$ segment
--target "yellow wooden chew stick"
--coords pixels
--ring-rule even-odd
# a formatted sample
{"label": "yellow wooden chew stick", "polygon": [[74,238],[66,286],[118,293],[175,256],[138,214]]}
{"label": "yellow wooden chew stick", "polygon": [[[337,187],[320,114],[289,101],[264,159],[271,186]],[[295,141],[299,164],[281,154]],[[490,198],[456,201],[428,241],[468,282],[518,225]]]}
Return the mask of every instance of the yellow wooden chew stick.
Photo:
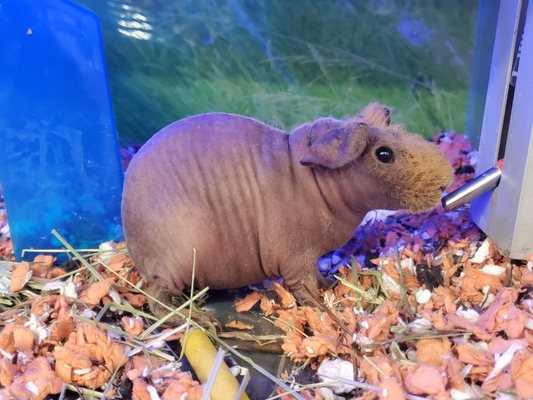
{"label": "yellow wooden chew stick", "polygon": [[[184,346],[184,351],[185,355],[202,384],[207,382],[216,357],[217,351],[207,335],[201,329],[192,329],[182,339],[182,346]],[[223,361],[220,367],[210,396],[212,400],[231,400],[235,398],[239,388],[239,383],[226,364]],[[245,393],[241,396],[241,400],[249,400],[249,398]]]}

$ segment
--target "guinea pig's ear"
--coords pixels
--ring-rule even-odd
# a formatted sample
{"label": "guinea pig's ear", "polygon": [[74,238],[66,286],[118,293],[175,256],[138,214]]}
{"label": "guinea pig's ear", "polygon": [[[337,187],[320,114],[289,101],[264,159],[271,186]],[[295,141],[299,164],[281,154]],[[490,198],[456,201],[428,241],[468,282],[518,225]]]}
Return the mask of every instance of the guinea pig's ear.
{"label": "guinea pig's ear", "polygon": [[384,128],[390,125],[391,121],[390,116],[390,110],[385,106],[381,104],[373,102],[367,105],[360,113],[364,120],[366,122],[370,125]]}
{"label": "guinea pig's ear", "polygon": [[[369,142],[371,131],[368,125],[364,123],[344,122],[339,123],[320,135],[304,152],[300,161],[301,165],[313,167],[320,166],[330,169],[336,169],[342,167],[358,158],[363,153]],[[312,137],[312,125],[310,133]]]}

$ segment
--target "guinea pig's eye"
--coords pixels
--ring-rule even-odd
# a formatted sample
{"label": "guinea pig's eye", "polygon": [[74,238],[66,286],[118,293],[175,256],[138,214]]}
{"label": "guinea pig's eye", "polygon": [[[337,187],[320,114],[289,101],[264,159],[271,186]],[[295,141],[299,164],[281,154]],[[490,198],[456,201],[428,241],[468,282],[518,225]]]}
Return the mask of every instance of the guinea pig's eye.
{"label": "guinea pig's eye", "polygon": [[380,162],[384,163],[389,164],[394,162],[394,154],[391,148],[390,148],[386,146],[379,146],[375,151],[375,155]]}

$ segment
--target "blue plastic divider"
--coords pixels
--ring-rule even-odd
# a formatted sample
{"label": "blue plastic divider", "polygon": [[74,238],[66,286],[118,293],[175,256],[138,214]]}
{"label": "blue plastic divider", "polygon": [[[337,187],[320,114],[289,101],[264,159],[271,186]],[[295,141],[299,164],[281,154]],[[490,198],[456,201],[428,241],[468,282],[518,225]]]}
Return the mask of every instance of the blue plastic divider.
{"label": "blue plastic divider", "polygon": [[116,132],[98,18],[91,13],[69,2],[61,0],[0,0],[0,176],[16,257],[20,259],[22,250],[28,248],[54,248],[61,245],[50,233],[54,227],[76,248],[94,247],[100,242],[121,236],[120,203],[123,179]]}

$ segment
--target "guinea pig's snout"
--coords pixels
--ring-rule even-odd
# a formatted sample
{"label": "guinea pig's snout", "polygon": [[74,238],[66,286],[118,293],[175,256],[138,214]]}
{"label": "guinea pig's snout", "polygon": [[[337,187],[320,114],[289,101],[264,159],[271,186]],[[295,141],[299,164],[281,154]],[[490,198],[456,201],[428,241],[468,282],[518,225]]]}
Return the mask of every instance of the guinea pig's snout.
{"label": "guinea pig's snout", "polygon": [[438,188],[443,192],[446,190],[447,186],[445,185],[441,186]]}

